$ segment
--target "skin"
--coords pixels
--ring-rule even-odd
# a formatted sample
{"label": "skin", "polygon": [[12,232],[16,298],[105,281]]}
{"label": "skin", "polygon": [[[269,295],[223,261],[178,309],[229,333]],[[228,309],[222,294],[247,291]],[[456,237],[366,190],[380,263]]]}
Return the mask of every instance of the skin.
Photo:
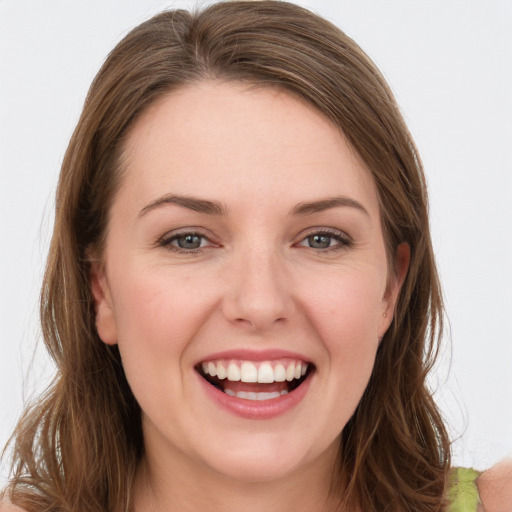
{"label": "skin", "polygon": [[[239,84],[205,83],[175,92],[148,110],[133,127],[126,145],[127,166],[122,186],[112,205],[105,255],[93,267],[91,282],[96,302],[98,332],[105,343],[119,345],[128,379],[143,410],[146,455],[134,482],[135,510],[290,511],[335,510],[328,489],[340,432],[353,412],[367,384],[380,338],[389,326],[396,298],[408,264],[408,246],[398,247],[393,263],[395,274],[389,276],[375,188],[370,175],[338,130],[317,112],[290,95],[270,89],[249,90]],[[239,418],[217,407],[202,391],[193,365],[213,352],[237,347],[257,350],[268,348],[294,349],[314,363],[317,369],[306,397],[295,409],[280,417],[264,421]],[[512,509],[512,464],[508,461],[484,473],[477,481],[486,512],[501,512]],[[200,213],[175,204],[157,204],[168,193],[223,202],[226,215]],[[192,225],[205,236],[198,251],[183,253],[157,243]],[[335,196],[348,197],[364,207],[338,206],[307,214],[291,213],[299,204]],[[310,234],[327,229],[343,232],[345,242],[330,238],[330,250],[310,248]],[[4,499],[0,504],[0,512],[21,511]]]}
{"label": "skin", "polygon": [[482,474],[478,479],[477,483],[483,506],[481,510],[488,512],[508,512],[512,510],[512,457],[501,462]]}
{"label": "skin", "polygon": [[[328,492],[341,431],[353,413],[370,377],[378,344],[389,325],[398,291],[408,265],[408,248],[402,245],[396,256],[397,275],[389,276],[377,196],[372,177],[337,128],[319,113],[288,93],[230,83],[207,82],[172,93],[151,108],[136,122],[126,142],[126,173],[112,206],[103,264],[95,264],[92,281],[97,307],[97,329],[104,343],[119,345],[127,378],[142,409],[146,457],[136,480],[135,501],[140,510],[153,505],[155,509],[208,510],[319,510],[319,503],[333,511]],[[248,420],[223,410],[206,395],[194,366],[213,353],[231,349],[282,349],[297,352],[316,365],[310,388],[303,401],[286,414],[267,420]],[[161,201],[170,194],[203,199],[222,204],[223,214],[198,212],[184,206]],[[332,206],[313,213],[293,213],[302,204],[341,196],[359,205]],[[192,231],[202,234],[201,247],[191,252],[178,251],[176,236]],[[311,248],[311,236],[328,230],[328,248]]]}

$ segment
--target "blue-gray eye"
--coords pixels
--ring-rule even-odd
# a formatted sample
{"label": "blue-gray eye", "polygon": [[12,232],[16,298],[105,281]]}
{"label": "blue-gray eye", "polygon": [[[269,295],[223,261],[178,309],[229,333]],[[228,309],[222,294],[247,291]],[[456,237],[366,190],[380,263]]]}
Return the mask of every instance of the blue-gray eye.
{"label": "blue-gray eye", "polygon": [[197,249],[201,247],[204,237],[194,234],[187,234],[187,235],[176,237],[175,241],[178,247],[189,250]]}
{"label": "blue-gray eye", "polygon": [[331,242],[333,237],[328,235],[322,234],[315,234],[307,237],[307,241],[309,245],[309,247],[317,249],[323,249],[331,247]]}

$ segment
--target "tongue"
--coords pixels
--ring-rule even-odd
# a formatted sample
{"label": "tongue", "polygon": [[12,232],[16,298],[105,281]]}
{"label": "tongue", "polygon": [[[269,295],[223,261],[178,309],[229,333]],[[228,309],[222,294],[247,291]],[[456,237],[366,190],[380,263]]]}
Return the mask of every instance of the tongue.
{"label": "tongue", "polygon": [[288,391],[289,387],[289,383],[285,381],[286,382],[262,383],[246,383],[239,381],[225,381],[221,384],[223,384],[224,390],[229,389],[236,393],[240,391],[251,392],[280,392],[284,390]]}

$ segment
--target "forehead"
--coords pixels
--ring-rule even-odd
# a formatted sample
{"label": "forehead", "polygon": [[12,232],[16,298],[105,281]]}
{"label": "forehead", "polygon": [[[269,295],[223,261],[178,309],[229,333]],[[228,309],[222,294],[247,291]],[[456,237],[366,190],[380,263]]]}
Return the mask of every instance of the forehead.
{"label": "forehead", "polygon": [[185,87],[169,94],[148,108],[134,124],[127,137],[124,149],[125,175],[121,186],[137,194],[136,202],[151,201],[157,193],[203,194],[231,202],[236,201],[235,190],[242,200],[245,195],[259,196],[260,200],[301,202],[307,194],[308,199],[344,193],[369,203],[370,208],[378,206],[372,177],[360,158],[337,127],[316,109],[290,93],[275,88],[261,87],[257,88],[234,82],[222,83],[213,81]]}

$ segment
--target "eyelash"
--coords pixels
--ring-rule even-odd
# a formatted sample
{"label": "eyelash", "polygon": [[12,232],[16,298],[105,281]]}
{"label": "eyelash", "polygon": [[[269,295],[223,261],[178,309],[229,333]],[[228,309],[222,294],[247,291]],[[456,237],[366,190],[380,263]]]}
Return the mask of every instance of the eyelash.
{"label": "eyelash", "polygon": [[[323,228],[316,228],[301,238],[300,242],[296,245],[310,249],[318,253],[335,252],[352,246],[353,242],[351,238],[344,233],[335,229]],[[176,233],[169,236],[165,235],[156,242],[158,246],[163,247],[180,254],[197,254],[206,247],[202,245],[203,241],[209,242],[208,247],[216,245],[203,233],[193,230]],[[318,248],[302,245],[314,236],[326,237],[331,241],[334,239],[337,243],[328,246],[324,248]],[[186,238],[187,237],[199,237],[201,240],[201,245],[193,249],[186,249],[173,244],[177,240]]]}
{"label": "eyelash", "polygon": [[310,230],[310,232],[303,237],[299,243],[299,245],[305,242],[309,239],[315,236],[325,237],[330,239],[334,239],[337,243],[324,248],[306,247],[316,252],[320,253],[333,252],[348,248],[353,245],[353,240],[347,235],[341,231],[330,228],[315,228]]}
{"label": "eyelash", "polygon": [[[165,235],[157,241],[157,246],[163,247],[180,254],[196,254],[205,247],[201,245],[204,240],[208,241],[211,245],[215,245],[205,234],[197,231],[191,230],[193,231],[185,231],[173,234],[169,236]],[[202,239],[201,244],[198,248],[192,249],[186,249],[172,244],[177,240],[186,238],[187,237],[198,237]]]}

